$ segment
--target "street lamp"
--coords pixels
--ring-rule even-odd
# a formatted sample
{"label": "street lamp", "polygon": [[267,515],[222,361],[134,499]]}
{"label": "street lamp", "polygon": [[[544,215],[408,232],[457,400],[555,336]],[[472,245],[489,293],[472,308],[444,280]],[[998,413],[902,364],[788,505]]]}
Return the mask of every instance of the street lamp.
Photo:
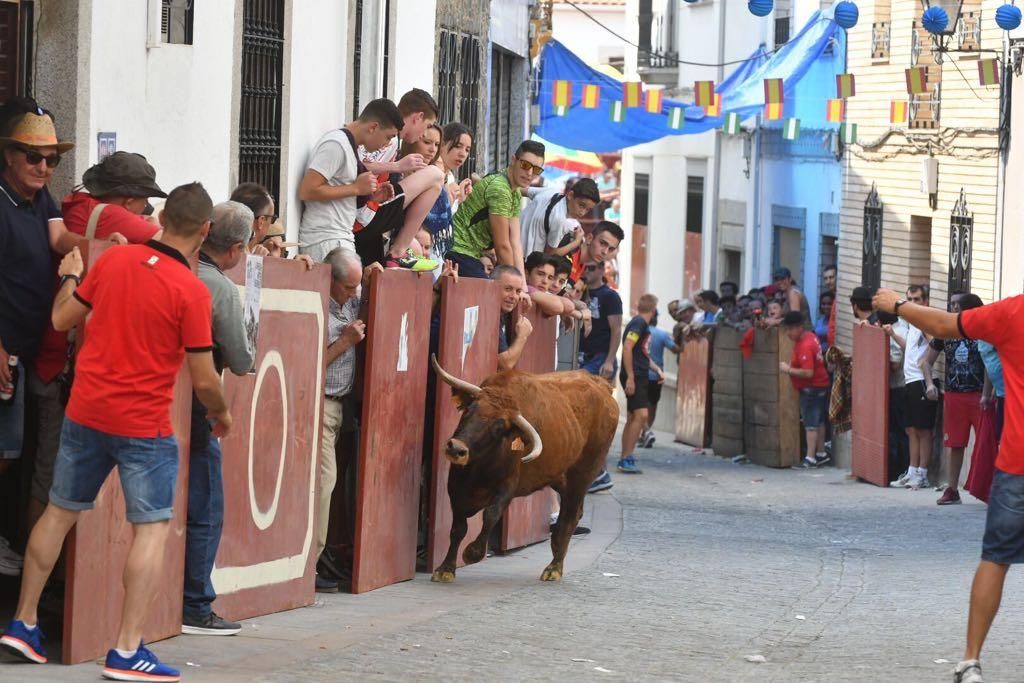
{"label": "street lamp", "polygon": [[962,13],[963,0],[920,0],[925,11],[933,7],[939,7],[944,11],[949,20],[945,27],[941,31],[931,32],[933,41],[936,62],[942,63],[942,54],[948,51],[948,44],[951,37],[956,34]]}

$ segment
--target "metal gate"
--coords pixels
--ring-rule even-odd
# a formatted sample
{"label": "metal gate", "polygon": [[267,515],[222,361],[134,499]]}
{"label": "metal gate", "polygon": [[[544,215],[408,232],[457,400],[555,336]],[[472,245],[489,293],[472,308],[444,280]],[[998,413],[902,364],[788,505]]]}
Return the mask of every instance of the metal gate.
{"label": "metal gate", "polygon": [[964,190],[962,187],[959,198],[952,210],[950,220],[950,238],[948,284],[948,293],[969,292],[971,284],[972,240],[973,232],[973,214],[968,207]]}
{"label": "metal gate", "polygon": [[883,205],[879,199],[876,185],[873,183],[864,205],[863,222],[864,226],[863,237],[862,264],[862,284],[868,287],[879,288],[881,281],[881,259],[883,216]]}

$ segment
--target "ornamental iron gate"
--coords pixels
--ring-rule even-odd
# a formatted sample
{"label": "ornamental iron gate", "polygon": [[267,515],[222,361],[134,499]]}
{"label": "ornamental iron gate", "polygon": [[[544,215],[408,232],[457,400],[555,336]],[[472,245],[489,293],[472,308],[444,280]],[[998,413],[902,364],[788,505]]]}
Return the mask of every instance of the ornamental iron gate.
{"label": "ornamental iron gate", "polygon": [[864,224],[862,258],[862,284],[867,287],[878,288],[881,283],[881,258],[883,218],[883,205],[879,200],[876,186],[874,182],[864,204],[863,220]]}
{"label": "ornamental iron gate", "polygon": [[964,190],[962,187],[959,199],[954,205],[950,218],[950,239],[948,285],[948,292],[969,292],[971,283],[972,240],[973,226],[973,214],[968,207]]}

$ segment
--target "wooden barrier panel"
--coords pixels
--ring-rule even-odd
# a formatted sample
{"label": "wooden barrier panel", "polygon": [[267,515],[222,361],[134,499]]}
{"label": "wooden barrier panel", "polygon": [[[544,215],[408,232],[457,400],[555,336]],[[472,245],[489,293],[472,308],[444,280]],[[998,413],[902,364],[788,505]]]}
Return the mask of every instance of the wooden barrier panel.
{"label": "wooden barrier panel", "polygon": [[430,321],[433,283],[430,273],[390,270],[373,274],[370,285],[365,358],[361,440],[357,469],[356,523],[352,592],[360,593],[413,578],[415,574],[420,485],[423,445],[423,411],[426,395]]}
{"label": "wooden barrier panel", "polygon": [[676,441],[700,448],[709,447],[711,439],[711,381],[712,345],[709,337],[702,336],[686,341],[679,356],[677,375],[677,390],[675,432]]}
{"label": "wooden barrier panel", "polygon": [[852,424],[852,474],[860,479],[881,486],[889,486],[888,458],[889,382],[889,339],[882,328],[865,325],[855,325],[853,331],[853,352],[852,401],[853,405]]}
{"label": "wooden barrier panel", "polygon": [[754,352],[743,364],[744,420],[744,434],[748,458],[757,464],[773,467],[790,467],[801,462],[801,429],[798,394],[788,377],[780,375],[779,362],[790,362],[793,344],[778,328],[755,331]]}
{"label": "wooden barrier panel", "polygon": [[322,428],[324,361],[330,279],[329,267],[320,265],[310,272],[300,263],[276,258],[263,258],[261,284],[246,293],[246,259],[226,274],[238,287],[243,303],[247,297],[259,310],[254,372],[241,376],[224,371],[224,390],[235,423],[231,434],[222,441],[225,511],[223,534],[211,577],[217,596],[213,609],[230,620],[243,619],[311,604],[314,599],[315,496]]}
{"label": "wooden barrier panel", "polygon": [[[489,280],[465,278],[456,283],[445,277],[442,287],[437,359],[443,367],[458,377],[478,386],[497,370],[498,336],[500,309],[500,293],[496,283]],[[447,552],[452,522],[452,512],[447,486],[450,463],[444,455],[445,445],[455,431],[461,415],[453,404],[450,385],[437,381],[435,390],[434,431],[432,450],[429,513],[427,529],[427,570],[431,571],[440,564]],[[469,520],[469,529],[459,553],[458,566],[462,566],[461,550],[476,538],[482,525],[482,511]]]}
{"label": "wooden barrier panel", "polygon": [[[93,510],[83,512],[70,534],[66,562],[67,571],[65,593],[62,659],[65,664],[79,663],[103,656],[114,645],[119,627],[124,596],[122,575],[132,537],[131,527],[125,517],[125,503],[116,467],[102,487]],[[164,587],[155,597],[147,612],[144,634],[146,642],[161,640],[180,633],[182,616],[182,598],[184,563],[189,441],[191,406],[191,385],[186,367],[182,369],[175,387],[175,399],[171,411],[173,429],[179,444],[179,466],[174,502],[174,512],[164,558],[164,569],[158,585]],[[89,269],[105,250],[113,246],[110,242],[91,241],[83,253],[83,259]],[[84,334],[78,334],[79,344],[84,340]]]}
{"label": "wooden barrier panel", "polygon": [[724,457],[732,457],[745,452],[744,438],[743,371],[743,357],[739,345],[744,335],[733,328],[721,327],[714,332],[711,369],[712,391],[711,447],[716,455]]}
{"label": "wooden barrier panel", "polygon": [[[552,492],[549,487],[525,497],[513,499],[503,516],[501,538],[498,550],[504,552],[546,540],[549,536],[550,516],[552,509]],[[556,328],[559,323],[558,317],[545,317],[533,307],[527,314],[534,328],[516,368],[535,373],[553,372],[555,368],[555,342]]]}

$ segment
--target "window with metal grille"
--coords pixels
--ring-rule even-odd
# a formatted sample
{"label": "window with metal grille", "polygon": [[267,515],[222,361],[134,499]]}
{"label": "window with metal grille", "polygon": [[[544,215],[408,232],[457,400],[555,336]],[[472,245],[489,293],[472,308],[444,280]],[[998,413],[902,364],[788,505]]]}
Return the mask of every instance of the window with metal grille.
{"label": "window with metal grille", "polygon": [[161,42],[171,44],[193,44],[194,4],[194,0],[162,0],[161,15]]}
{"label": "window with metal grille", "polygon": [[488,170],[494,172],[506,165],[513,151],[510,140],[512,98],[513,56],[497,48],[492,48],[491,75],[490,149]]}
{"label": "window with metal grille", "polygon": [[888,61],[890,55],[891,39],[891,0],[876,0],[874,10],[871,38],[871,57],[876,62],[884,63]]}
{"label": "window with metal grille", "polygon": [[863,226],[862,271],[861,284],[867,287],[880,288],[881,280],[881,258],[883,219],[883,205],[880,201],[876,186],[874,182],[864,204],[863,219]]}
{"label": "window with metal grille", "polygon": [[777,49],[789,42],[791,33],[791,17],[787,14],[780,14],[777,10],[774,22],[774,44]]}
{"label": "window with metal grille", "polygon": [[687,183],[686,226],[686,232],[701,233],[703,229],[704,197],[704,178],[700,176],[688,176]]}
{"label": "window with metal grille", "polygon": [[634,177],[634,224],[644,225],[648,225],[649,201],[649,194],[650,176],[646,173],[637,173]]}
{"label": "window with metal grille", "polygon": [[959,198],[952,210],[950,220],[950,244],[949,255],[948,292],[960,291],[965,292],[970,291],[971,281],[971,272],[973,225],[973,214],[970,210],[967,203],[964,189],[962,187]]}
{"label": "window with metal grille", "polygon": [[284,0],[244,0],[243,10],[242,62],[239,137],[239,181],[259,183],[265,187],[279,207],[281,142],[282,138],[282,68],[284,52]]}
{"label": "window with metal grille", "polygon": [[940,115],[942,67],[936,62],[932,46],[932,36],[916,22],[912,22],[911,67],[927,66],[927,91],[916,95],[910,95],[909,110],[909,129],[937,129]]}
{"label": "window with metal grille", "polygon": [[443,28],[439,31],[438,82],[438,101],[441,125],[458,121],[469,127],[473,132],[474,143],[469,157],[460,170],[460,177],[467,177],[476,170],[476,154],[481,142],[478,123],[480,75],[482,52],[480,37]]}
{"label": "window with metal grille", "polygon": [[[480,104],[480,87],[482,50],[480,38],[470,35],[466,35],[461,38],[460,55],[460,72],[461,76],[459,120],[476,132],[475,139],[479,139],[478,113]],[[470,155],[463,166],[464,175],[468,176],[476,171],[478,145],[473,145]]]}
{"label": "window with metal grille", "polygon": [[352,93],[352,120],[356,119],[359,115],[360,111],[360,96],[362,43],[362,34],[363,0],[355,0],[353,31],[353,70]]}

